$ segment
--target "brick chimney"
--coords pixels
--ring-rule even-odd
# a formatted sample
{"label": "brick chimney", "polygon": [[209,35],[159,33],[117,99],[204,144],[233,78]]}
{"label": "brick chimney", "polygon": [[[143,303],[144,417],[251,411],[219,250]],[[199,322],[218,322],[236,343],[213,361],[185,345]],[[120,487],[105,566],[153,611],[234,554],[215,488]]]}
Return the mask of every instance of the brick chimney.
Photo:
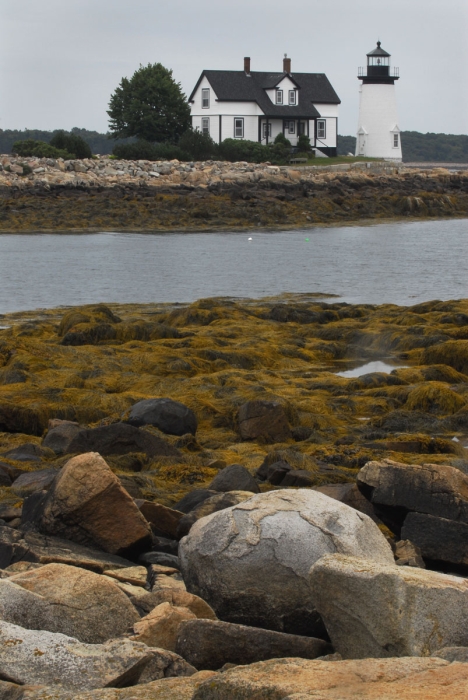
{"label": "brick chimney", "polygon": [[250,71],[251,69],[250,67],[251,61],[250,57],[244,57],[244,73],[245,71],[246,75],[250,75]]}
{"label": "brick chimney", "polygon": [[289,74],[291,73],[291,58],[289,58],[288,59],[287,54],[284,55],[283,64],[283,72]]}

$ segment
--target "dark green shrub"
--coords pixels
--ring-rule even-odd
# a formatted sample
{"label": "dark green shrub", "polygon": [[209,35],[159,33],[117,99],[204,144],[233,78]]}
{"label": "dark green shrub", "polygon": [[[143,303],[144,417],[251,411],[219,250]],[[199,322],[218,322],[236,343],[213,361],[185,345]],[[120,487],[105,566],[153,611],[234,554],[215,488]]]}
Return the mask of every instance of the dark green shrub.
{"label": "dark green shrub", "polygon": [[275,137],[274,144],[279,144],[281,145],[288,146],[290,149],[292,145],[290,141],[285,137],[283,132],[281,132]]}
{"label": "dark green shrub", "polygon": [[50,145],[58,149],[67,151],[74,154],[77,159],[91,158],[92,154],[91,150],[87,142],[83,138],[76,134],[63,131],[58,131],[50,141]]}
{"label": "dark green shrub", "polygon": [[247,140],[229,139],[225,139],[218,147],[219,156],[223,159],[232,162],[244,161],[256,163],[266,162],[270,160],[271,153],[269,148],[257,142]]}
{"label": "dark green shrub", "polygon": [[12,147],[12,152],[20,156],[25,157],[52,158],[56,159],[61,158],[67,160],[75,158],[75,155],[65,150],[62,150],[54,147],[45,142],[29,139],[27,140],[15,142]]}
{"label": "dark green shrub", "polygon": [[119,159],[130,160],[147,160],[152,161],[177,159],[183,161],[191,160],[190,155],[182,150],[179,146],[165,143],[153,143],[143,140],[139,140],[133,143],[116,145],[113,150],[113,155]]}
{"label": "dark green shrub", "polygon": [[310,142],[310,138],[305,134],[301,134],[298,139],[297,146],[299,151],[301,152],[308,153],[311,149]]}
{"label": "dark green shrub", "polygon": [[189,129],[183,134],[179,140],[178,145],[183,151],[190,155],[191,159],[196,161],[216,159],[218,152],[218,146],[209,135],[204,135],[198,130]]}

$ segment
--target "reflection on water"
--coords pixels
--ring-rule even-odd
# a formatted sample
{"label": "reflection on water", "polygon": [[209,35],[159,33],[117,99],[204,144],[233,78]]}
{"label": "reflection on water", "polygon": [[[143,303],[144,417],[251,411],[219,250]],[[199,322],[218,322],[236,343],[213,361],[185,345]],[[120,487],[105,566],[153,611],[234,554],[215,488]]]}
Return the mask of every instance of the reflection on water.
{"label": "reflection on water", "polygon": [[346,378],[359,377],[369,373],[378,372],[389,373],[395,369],[407,367],[407,365],[396,365],[381,361],[372,361],[358,367],[344,371],[336,372],[337,376],[345,377]]}
{"label": "reflection on water", "polygon": [[467,253],[468,219],[389,223],[363,226],[319,227],[302,231],[186,234],[0,234],[0,313],[101,302],[135,303],[156,302],[191,302],[201,298],[217,296],[261,298],[286,293],[332,293],[340,295],[340,301],[354,303],[410,305],[433,299],[456,299],[468,297]]}

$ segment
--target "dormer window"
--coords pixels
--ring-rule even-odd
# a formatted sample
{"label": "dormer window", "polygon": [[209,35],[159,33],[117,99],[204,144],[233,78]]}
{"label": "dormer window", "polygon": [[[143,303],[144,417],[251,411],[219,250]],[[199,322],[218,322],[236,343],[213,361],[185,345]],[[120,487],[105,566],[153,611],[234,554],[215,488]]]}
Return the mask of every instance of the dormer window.
{"label": "dormer window", "polygon": [[210,106],[210,89],[208,88],[203,88],[202,91],[202,108],[209,108]]}
{"label": "dormer window", "polygon": [[297,95],[296,90],[290,90],[289,93],[289,105],[296,105],[297,103]]}
{"label": "dormer window", "polygon": [[283,90],[279,89],[277,89],[276,92],[276,104],[282,105],[283,103]]}

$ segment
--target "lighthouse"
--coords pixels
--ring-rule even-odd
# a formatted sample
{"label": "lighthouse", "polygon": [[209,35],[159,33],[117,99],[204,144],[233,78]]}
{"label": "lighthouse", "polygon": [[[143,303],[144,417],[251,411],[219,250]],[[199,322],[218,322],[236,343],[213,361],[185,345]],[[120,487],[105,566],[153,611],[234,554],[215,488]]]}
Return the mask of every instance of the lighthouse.
{"label": "lighthouse", "polygon": [[367,54],[367,67],[358,69],[358,78],[361,82],[360,89],[359,118],[356,145],[356,156],[382,158],[386,160],[401,161],[402,156],[400,130],[398,124],[395,88],[395,83],[399,78],[399,68],[390,69],[390,54],[383,49],[379,40],[376,48]]}

